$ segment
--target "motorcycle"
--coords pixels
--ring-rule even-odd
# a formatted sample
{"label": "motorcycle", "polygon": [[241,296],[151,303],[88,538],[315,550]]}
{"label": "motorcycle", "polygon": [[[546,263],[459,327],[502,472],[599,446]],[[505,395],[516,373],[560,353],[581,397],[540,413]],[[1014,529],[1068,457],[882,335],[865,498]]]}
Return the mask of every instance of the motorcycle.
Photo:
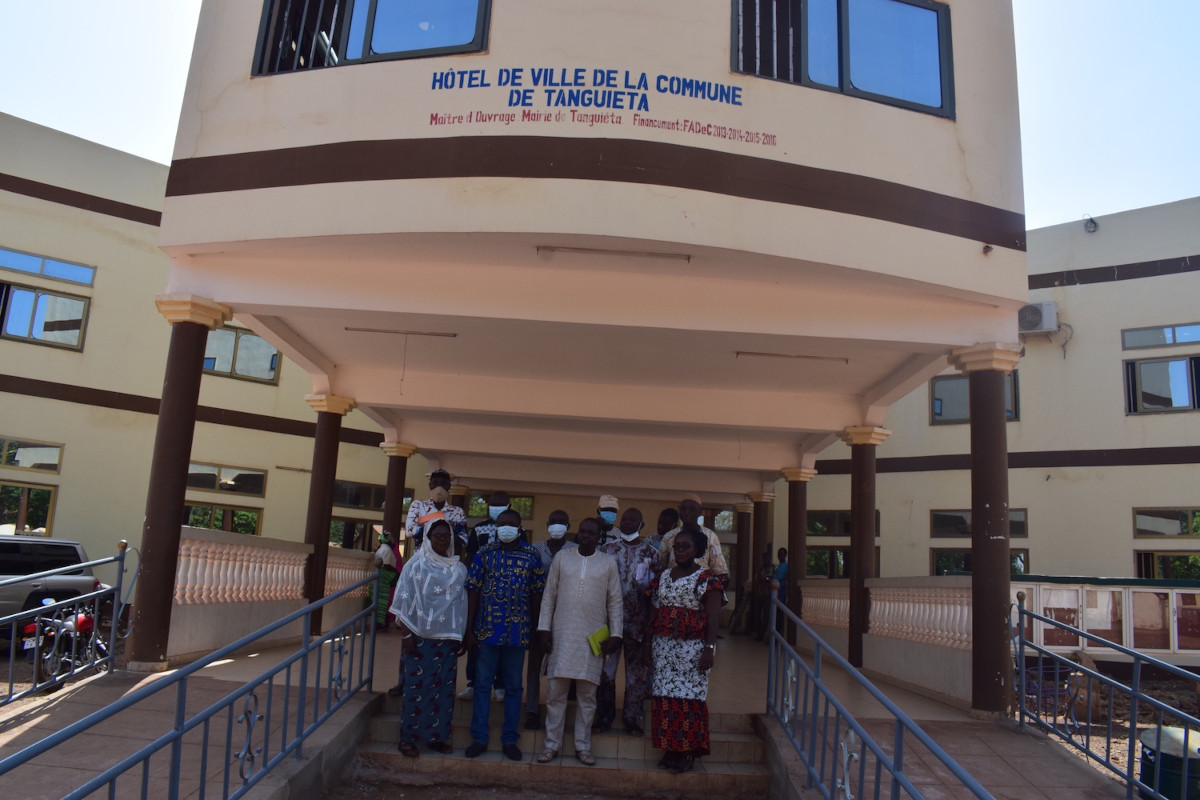
{"label": "motorcycle", "polygon": [[[96,620],[91,608],[84,606],[66,606],[46,616],[40,616],[24,626],[22,647],[34,661],[36,685],[55,682],[59,677],[75,673],[92,666],[101,671],[108,669],[108,645],[97,633]],[[41,601],[43,606],[53,605],[56,601],[50,597]]]}

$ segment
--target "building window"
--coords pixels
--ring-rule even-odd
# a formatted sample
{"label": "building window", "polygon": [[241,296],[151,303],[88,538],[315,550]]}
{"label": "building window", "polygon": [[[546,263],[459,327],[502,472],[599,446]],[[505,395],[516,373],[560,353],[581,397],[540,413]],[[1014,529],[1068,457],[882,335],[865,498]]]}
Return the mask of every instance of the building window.
{"label": "building window", "polygon": [[[969,422],[969,377],[965,375],[946,375],[933,378],[930,384],[930,424],[960,424]],[[1005,412],[1007,421],[1019,420],[1019,409],[1017,371],[1006,374],[1005,382]]]}
{"label": "building window", "polygon": [[1200,357],[1180,357],[1172,358],[1125,361],[1127,414],[1134,414],[1192,410],[1200,407],[1200,399],[1197,395],[1197,387],[1200,382]]}
{"label": "building window", "polygon": [[1122,347],[1127,350],[1134,349],[1184,345],[1194,345],[1200,342],[1200,323],[1159,326],[1122,330]]}
{"label": "building window", "polygon": [[202,368],[208,373],[270,383],[278,383],[279,352],[262,338],[246,330],[224,327],[209,331]]}
{"label": "building window", "polygon": [[1162,552],[1136,551],[1135,557],[1136,574],[1138,578],[1147,579],[1178,580],[1200,580],[1200,552]]}
{"label": "building window", "polygon": [[[808,510],[807,515],[807,536],[839,536],[850,537],[852,528],[850,510]],[[880,536],[880,525],[881,519],[880,512],[876,509],[875,518],[876,537]]]}
{"label": "building window", "polygon": [[[971,526],[972,514],[971,510],[931,510],[930,537],[935,538],[954,538],[958,537],[967,538],[971,537]],[[1028,536],[1027,515],[1027,509],[1009,509],[1009,538],[1024,538]]]}
{"label": "building window", "polygon": [[32,441],[12,437],[0,436],[0,467],[54,473],[59,473],[63,445]]}
{"label": "building window", "polygon": [[952,118],[954,113],[949,6],[940,3],[916,0],[735,0],[734,71],[828,90]]}
{"label": "building window", "polygon": [[[806,548],[806,578],[818,578],[839,579],[848,577],[848,566],[850,562],[850,547],[814,546]],[[875,574],[879,576],[880,564],[880,549],[875,547]]]}
{"label": "building window", "polygon": [[47,257],[12,250],[0,247],[0,269],[38,276],[54,280],[91,286],[94,282],[95,268],[58,260]]}
{"label": "building window", "polygon": [[249,535],[260,535],[263,513],[262,509],[192,503],[190,502],[184,505],[182,524],[186,526],[239,533]]}
{"label": "building window", "polygon": [[[471,492],[466,513],[468,517],[488,518],[488,500],[493,492]],[[522,520],[533,520],[533,496],[510,495],[510,508],[520,513]]]}
{"label": "building window", "polygon": [[187,484],[188,488],[204,491],[228,492],[261,497],[265,495],[266,472],[261,470],[205,463],[192,462],[189,466]]}
{"label": "building window", "polygon": [[83,335],[89,304],[88,298],[66,295],[35,288],[0,282],[0,319],[2,323],[0,334],[4,337],[77,350],[81,350],[83,345]]}
{"label": "building window", "polygon": [[1200,536],[1200,509],[1182,508],[1157,508],[1153,509],[1134,509],[1134,536],[1141,537]]}
{"label": "building window", "polygon": [[382,511],[384,507],[386,490],[386,486],[380,485],[338,480],[335,484],[333,504],[342,507],[375,511]]}
{"label": "building window", "polygon": [[44,485],[7,481],[0,481],[0,534],[42,533],[47,536],[51,535],[57,487]]}
{"label": "building window", "polygon": [[[930,550],[931,575],[940,576],[951,574],[971,574],[971,550],[964,548],[934,548]],[[1029,574],[1029,555],[1027,549],[1010,549],[1010,556],[1011,575]]]}
{"label": "building window", "polygon": [[256,56],[254,74],[270,74],[378,60],[400,59],[479,51],[485,49],[489,7],[489,0],[269,0],[261,28],[263,32]]}

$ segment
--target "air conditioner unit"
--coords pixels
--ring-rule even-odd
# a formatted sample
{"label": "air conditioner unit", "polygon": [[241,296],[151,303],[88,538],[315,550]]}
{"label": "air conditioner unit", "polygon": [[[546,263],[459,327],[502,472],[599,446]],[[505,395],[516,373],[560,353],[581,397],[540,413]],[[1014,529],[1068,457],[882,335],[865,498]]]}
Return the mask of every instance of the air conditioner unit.
{"label": "air conditioner unit", "polygon": [[1018,331],[1022,334],[1051,333],[1059,330],[1057,304],[1053,300],[1028,304],[1018,311]]}

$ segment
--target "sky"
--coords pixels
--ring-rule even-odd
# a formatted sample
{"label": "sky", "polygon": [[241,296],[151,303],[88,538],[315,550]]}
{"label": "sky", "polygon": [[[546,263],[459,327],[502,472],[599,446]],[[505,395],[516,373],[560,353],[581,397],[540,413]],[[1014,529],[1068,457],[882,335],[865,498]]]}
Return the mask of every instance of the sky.
{"label": "sky", "polygon": [[[1200,30],[1200,0],[1013,0],[1017,46],[1027,227],[1034,228],[1200,195]],[[11,33],[0,50],[0,111],[165,164],[170,160],[201,0],[0,0],[0,15]]]}

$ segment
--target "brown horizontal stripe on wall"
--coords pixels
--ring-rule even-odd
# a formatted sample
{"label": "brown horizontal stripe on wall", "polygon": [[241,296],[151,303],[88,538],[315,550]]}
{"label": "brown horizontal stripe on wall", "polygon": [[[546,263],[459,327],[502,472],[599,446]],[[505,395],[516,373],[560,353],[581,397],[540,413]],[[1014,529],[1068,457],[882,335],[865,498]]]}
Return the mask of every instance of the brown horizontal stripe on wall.
{"label": "brown horizontal stripe on wall", "polygon": [[178,160],[171,165],[166,193],[169,197],[278,187],[385,180],[488,177],[591,180],[667,186],[845,213],[943,233],[1016,250],[1025,250],[1025,222],[1021,214],[888,181],[766,159],[659,142],[606,139],[517,136],[465,137],[345,142]]}
{"label": "brown horizontal stripe on wall", "polygon": [[[0,392],[43,398],[119,410],[157,415],[160,401],[156,398],[73,385],[0,374]],[[252,430],[311,438],[315,437],[315,423],[199,405],[196,416],[197,421]],[[339,441],[344,443],[376,447],[383,442],[383,434],[342,427]]]}
{"label": "brown horizontal stripe on wall", "polygon": [[[1200,464],[1200,446],[1180,446],[1176,447],[1080,450],[1014,452],[1009,454],[1009,469],[1023,469],[1083,467],[1111,467]],[[933,456],[878,458],[877,473],[899,473],[970,470],[970,454],[949,454]],[[851,462],[848,458],[816,462],[817,475],[849,475]]]}
{"label": "brown horizontal stripe on wall", "polygon": [[1168,275],[1173,275],[1200,270],[1200,254],[1176,258],[1111,266],[1030,275],[1028,280],[1029,290],[1129,280]]}
{"label": "brown horizontal stripe on wall", "polygon": [[7,191],[55,203],[157,227],[161,224],[161,212],[11,175],[0,172],[0,190]]}

